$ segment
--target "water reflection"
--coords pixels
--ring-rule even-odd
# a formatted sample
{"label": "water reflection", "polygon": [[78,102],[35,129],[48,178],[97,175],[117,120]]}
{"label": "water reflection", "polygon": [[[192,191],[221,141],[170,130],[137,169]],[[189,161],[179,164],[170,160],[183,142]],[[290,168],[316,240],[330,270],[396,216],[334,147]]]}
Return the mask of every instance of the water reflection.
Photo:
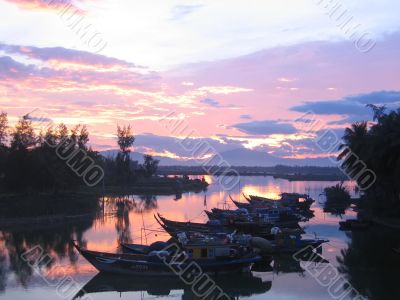
{"label": "water reflection", "polygon": [[[170,296],[173,291],[180,290],[184,291],[180,299],[202,299],[202,297],[196,297],[190,286],[185,285],[179,278],[173,277],[164,278],[156,283],[152,280],[148,278],[138,277],[130,277],[102,274],[98,274],[85,285],[77,294],[73,299],[83,299],[85,295],[96,293],[107,293],[114,292],[118,293],[145,292],[149,295],[154,296]],[[271,281],[264,282],[262,279],[251,274],[245,275],[236,275],[222,276],[215,278],[215,283],[227,294],[233,299],[240,297],[248,297],[259,294],[265,294],[270,290],[272,285]]]}
{"label": "water reflection", "polygon": [[365,297],[372,300],[385,300],[400,299],[400,287],[398,283],[400,266],[400,254],[393,250],[400,246],[400,238],[399,231],[392,230],[384,227],[374,227],[366,231],[354,231],[348,235],[351,239],[347,250],[342,250],[342,255],[337,258],[340,265],[339,271],[346,276],[353,287]]}
{"label": "water reflection", "polygon": [[[117,251],[120,242],[145,243],[149,244],[158,240],[168,240],[170,236],[160,231],[152,215],[157,211],[170,220],[204,222],[206,218],[202,211],[226,204],[234,208],[229,199],[229,193],[235,199],[241,198],[242,191],[248,194],[258,194],[270,197],[285,192],[309,193],[316,200],[326,187],[337,182],[290,182],[286,180],[269,177],[243,177],[238,187],[228,193],[220,188],[216,178],[205,193],[189,193],[167,196],[135,195],[101,198],[96,213],[74,222],[42,226],[36,230],[33,226],[17,229],[0,229],[0,298],[35,299],[52,298],[51,289],[39,283],[29,267],[21,261],[20,255],[33,246],[40,245],[55,258],[53,265],[47,266],[49,273],[59,263],[66,267],[68,275],[72,276],[81,286],[88,282],[84,289],[95,299],[119,299],[119,292],[127,292],[132,300],[141,298],[140,292],[146,292],[150,295],[169,295],[174,298],[194,298],[189,290],[178,281],[173,281],[163,284],[164,281],[141,278],[135,280],[103,275],[96,275],[97,271],[73,251],[69,240],[74,239],[92,249],[103,251]],[[355,232],[347,235],[338,230],[338,215],[345,212],[347,216],[355,213],[342,207],[336,210],[329,209],[330,205],[316,202],[312,208],[316,216],[306,223],[308,234],[318,233],[318,237],[330,239],[330,243],[323,246],[323,255],[341,271],[362,294],[372,299],[399,299],[399,288],[397,284],[400,255],[391,249],[400,247],[398,233],[391,232],[385,233],[380,229],[375,232]],[[314,279],[306,274],[299,263],[288,256],[277,256],[271,266],[263,268],[263,280],[255,276],[227,280],[221,279],[222,283],[233,297],[246,296],[259,299],[275,299],[279,296],[283,299],[331,299],[325,289],[317,284]],[[36,291],[38,297],[33,298],[23,291]]]}
{"label": "water reflection", "polygon": [[75,265],[78,259],[78,257],[71,243],[72,240],[77,240],[78,244],[84,245],[83,234],[85,231],[93,226],[95,217],[88,217],[72,224],[68,224],[49,229],[20,229],[12,231],[0,231],[0,291],[6,287],[7,277],[12,275],[17,285],[28,288],[31,278],[35,275],[33,270],[26,262],[22,260],[22,255],[36,246],[40,246],[44,252],[49,254],[53,257],[53,261],[41,261],[39,265],[49,270],[59,261],[63,260],[67,260],[70,265]]}
{"label": "water reflection", "polygon": [[115,227],[117,234],[117,240],[118,244],[125,243],[131,243],[133,240],[131,233],[131,213],[136,214],[140,214],[142,218],[142,228],[145,228],[143,213],[146,213],[157,210],[158,206],[157,201],[157,196],[151,195],[121,195],[123,196],[103,197],[101,199],[102,217],[100,222],[104,227],[107,223],[107,219],[115,220]]}

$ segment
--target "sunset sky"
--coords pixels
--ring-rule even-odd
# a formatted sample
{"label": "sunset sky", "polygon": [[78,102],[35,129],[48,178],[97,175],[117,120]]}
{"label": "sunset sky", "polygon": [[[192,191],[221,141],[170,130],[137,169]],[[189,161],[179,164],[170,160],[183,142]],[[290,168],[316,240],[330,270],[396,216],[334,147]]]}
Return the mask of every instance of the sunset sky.
{"label": "sunset sky", "polygon": [[[400,104],[400,2],[393,0],[346,0],[212,1],[61,0],[0,0],[0,110],[6,111],[12,124],[21,116],[32,111],[34,116],[44,116],[51,122],[71,125],[80,123],[89,125],[91,146],[100,151],[116,148],[115,134],[117,125],[131,124],[137,137],[134,150],[167,157],[188,159],[192,153],[186,153],[174,139],[185,136],[165,127],[165,121],[183,120],[192,136],[208,142],[219,152],[240,149],[264,152],[280,158],[321,158],[331,155],[319,149],[314,140],[329,128],[339,135],[350,122],[372,119],[365,104],[372,103],[394,108]],[[321,125],[311,129],[307,126],[311,112]]]}

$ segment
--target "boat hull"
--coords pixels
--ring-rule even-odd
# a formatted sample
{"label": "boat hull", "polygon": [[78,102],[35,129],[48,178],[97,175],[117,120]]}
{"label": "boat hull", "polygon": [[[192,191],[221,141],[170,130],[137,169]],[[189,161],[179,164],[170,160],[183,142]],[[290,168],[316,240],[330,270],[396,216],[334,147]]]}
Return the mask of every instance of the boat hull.
{"label": "boat hull", "polygon": [[76,247],[82,256],[100,272],[118,274],[137,276],[175,276],[192,266],[194,261],[200,267],[202,272],[210,275],[214,275],[230,273],[238,273],[249,272],[253,263],[261,261],[261,257],[257,256],[225,260],[219,260],[213,261],[189,259],[183,263],[175,264],[177,272],[174,272],[162,259],[157,256],[153,256],[106,253],[86,250]]}

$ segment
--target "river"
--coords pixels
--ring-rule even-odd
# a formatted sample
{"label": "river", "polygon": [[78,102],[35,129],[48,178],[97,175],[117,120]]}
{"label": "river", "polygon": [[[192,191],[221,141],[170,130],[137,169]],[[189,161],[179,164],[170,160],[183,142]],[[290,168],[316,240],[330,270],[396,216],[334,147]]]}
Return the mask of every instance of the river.
{"label": "river", "polygon": [[[154,220],[153,215],[157,212],[170,219],[185,221],[202,222],[207,221],[203,210],[215,207],[234,207],[229,198],[229,194],[221,189],[217,177],[205,177],[210,184],[206,192],[184,194],[175,196],[146,196],[134,195],[123,197],[106,197],[99,199],[99,209],[93,217],[87,217],[82,220],[48,227],[27,226],[13,230],[0,230],[0,299],[36,300],[50,299],[151,299],[158,297],[172,299],[194,299],[190,289],[177,280],[146,278],[123,278],[116,276],[98,276],[96,270],[73,249],[70,242],[73,239],[85,241],[88,248],[103,251],[117,251],[120,241],[149,244],[158,240],[167,240],[169,237]],[[382,229],[377,229],[372,232],[348,233],[339,230],[338,222],[343,219],[357,216],[352,207],[338,208],[324,213],[324,202],[323,189],[336,183],[319,181],[295,182],[269,177],[249,177],[241,177],[240,185],[229,193],[233,198],[244,201],[240,192],[276,198],[283,192],[293,192],[306,193],[316,200],[312,208],[315,212],[315,217],[305,224],[307,236],[329,239],[329,243],[323,245],[322,255],[338,272],[338,277],[346,281],[356,292],[345,297],[351,299],[358,295],[371,299],[400,299],[399,288],[397,284],[400,254],[392,249],[400,248],[399,235]],[[332,287],[323,285],[308,271],[311,267],[315,273],[329,264],[305,266],[288,257],[281,257],[273,261],[271,272],[257,273],[245,277],[229,276],[217,281],[228,294],[235,298],[290,300],[331,299]],[[51,257],[50,263],[43,263],[40,268],[32,268],[25,262],[23,253],[35,247]],[[354,183],[345,183],[354,196]]]}

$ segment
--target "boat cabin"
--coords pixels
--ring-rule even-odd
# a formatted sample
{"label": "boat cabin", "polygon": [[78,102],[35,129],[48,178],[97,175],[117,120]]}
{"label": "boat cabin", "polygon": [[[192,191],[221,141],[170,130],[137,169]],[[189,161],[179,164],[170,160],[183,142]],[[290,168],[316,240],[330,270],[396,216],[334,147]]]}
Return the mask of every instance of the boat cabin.
{"label": "boat cabin", "polygon": [[190,258],[197,259],[205,259],[222,258],[226,258],[233,257],[239,252],[235,248],[228,245],[220,244],[203,244],[191,245],[189,244],[185,246],[185,249],[188,254]]}

